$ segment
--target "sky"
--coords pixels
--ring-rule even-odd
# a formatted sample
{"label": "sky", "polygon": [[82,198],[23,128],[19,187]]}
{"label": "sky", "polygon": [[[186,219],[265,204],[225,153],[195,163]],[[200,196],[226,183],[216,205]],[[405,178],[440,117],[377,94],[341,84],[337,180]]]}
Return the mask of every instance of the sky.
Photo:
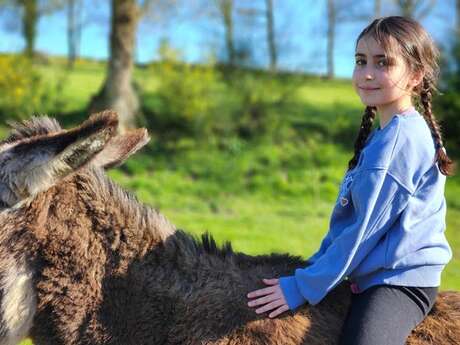
{"label": "sky", "polygon": [[[322,74],[326,73],[326,0],[274,0],[275,10],[275,34],[280,53],[279,62],[279,69]],[[138,31],[135,58],[136,62],[145,63],[158,59],[158,47],[161,39],[167,39],[171,46],[181,51],[185,61],[198,63],[206,61],[212,53],[223,54],[224,32],[218,18],[212,18],[212,0],[209,7],[193,15],[181,11],[160,21],[146,20],[141,21]],[[106,60],[109,54],[110,8],[110,0],[83,0],[86,2],[81,15],[86,24],[82,32],[80,47],[80,56]],[[356,21],[340,20],[337,30],[336,46],[334,52],[334,65],[336,77],[350,78],[353,70],[355,39],[370,20],[372,0],[352,1],[356,5],[352,8],[344,8],[343,13],[348,16],[355,15],[369,18]],[[64,10],[51,15],[43,16],[39,22],[36,50],[48,54],[65,56],[67,52],[66,23],[66,15]],[[420,21],[440,46],[449,45],[455,21],[454,0],[438,0],[437,4],[429,16]],[[235,29],[235,35],[242,42],[253,47],[252,63],[265,68],[268,64],[268,57],[263,20],[258,20],[258,29],[254,30],[250,23],[241,22]],[[0,14],[0,52],[17,52],[23,50],[24,42],[19,30],[20,20],[19,14],[3,10]],[[238,0],[239,8],[251,8],[263,5],[263,0]],[[393,15],[397,13],[391,5],[392,1],[386,0],[382,15]]]}

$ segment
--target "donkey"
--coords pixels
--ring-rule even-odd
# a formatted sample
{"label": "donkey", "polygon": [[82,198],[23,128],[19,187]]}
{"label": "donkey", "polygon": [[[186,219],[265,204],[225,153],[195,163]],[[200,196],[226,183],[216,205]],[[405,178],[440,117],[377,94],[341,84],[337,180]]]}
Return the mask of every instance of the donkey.
{"label": "donkey", "polygon": [[[209,234],[196,238],[176,228],[157,211],[139,202],[107,177],[103,170],[120,164],[149,141],[147,130],[140,129],[117,134],[117,114],[107,111],[92,116],[80,126],[70,130],[63,130],[55,120],[45,117],[14,124],[9,137],[0,144],[0,345],[14,345],[28,335],[36,345],[88,345],[92,344],[119,345],[161,344],[168,345],[253,345],[336,344],[350,300],[349,286],[343,281],[316,306],[306,305],[294,312],[288,312],[275,319],[256,314],[246,303],[246,293],[261,287],[261,278],[291,274],[296,268],[307,265],[300,257],[278,254],[251,256],[233,251],[229,242],[219,247]],[[460,345],[460,294],[456,292],[441,292],[429,316],[413,332],[406,343],[412,345],[431,344]]]}

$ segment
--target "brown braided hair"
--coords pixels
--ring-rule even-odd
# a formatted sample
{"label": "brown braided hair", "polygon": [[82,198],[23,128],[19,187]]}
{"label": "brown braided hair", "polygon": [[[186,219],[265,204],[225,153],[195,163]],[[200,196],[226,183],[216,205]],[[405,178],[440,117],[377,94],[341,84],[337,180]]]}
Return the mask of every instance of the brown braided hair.
{"label": "brown braided hair", "polygon": [[[448,156],[444,147],[440,127],[432,111],[432,94],[437,91],[436,84],[439,74],[439,51],[431,38],[424,28],[413,19],[399,16],[390,16],[376,19],[361,32],[356,41],[356,47],[360,39],[366,36],[372,37],[379,43],[390,58],[396,54],[402,55],[407,65],[412,73],[423,72],[423,81],[412,90],[412,96],[417,108],[423,108],[422,114],[430,129],[434,141],[436,152],[435,160],[441,173],[447,176],[454,175],[454,163]],[[360,128],[354,146],[354,155],[348,164],[348,170],[352,169],[358,164],[360,154],[371,131],[376,112],[376,107],[367,106],[363,115]]]}
{"label": "brown braided hair", "polygon": [[360,128],[357,139],[356,139],[354,147],[354,155],[348,164],[348,169],[351,170],[357,165],[360,153],[371,131],[376,115],[377,110],[376,107],[367,106],[364,113],[362,117]]}
{"label": "brown braided hair", "polygon": [[443,145],[440,127],[432,111],[432,92],[433,88],[429,79],[424,76],[422,84],[422,88],[420,92],[420,102],[422,105],[424,110],[423,115],[430,129],[434,139],[435,143],[436,153],[436,157],[435,161],[439,163],[439,168],[441,172],[445,175],[449,176],[453,175],[454,165],[452,160],[448,157]]}

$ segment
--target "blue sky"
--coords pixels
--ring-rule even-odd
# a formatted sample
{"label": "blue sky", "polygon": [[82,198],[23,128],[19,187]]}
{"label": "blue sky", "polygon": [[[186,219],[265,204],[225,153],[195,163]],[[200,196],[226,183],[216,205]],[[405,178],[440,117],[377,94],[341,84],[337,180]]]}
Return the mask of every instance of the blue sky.
{"label": "blue sky", "polygon": [[[279,64],[281,69],[305,71],[315,73],[326,73],[326,51],[325,0],[275,0],[275,30],[280,51]],[[142,21],[139,26],[137,40],[136,61],[144,63],[158,58],[157,51],[160,40],[167,39],[173,47],[181,50],[186,61],[195,62],[202,62],[213,52],[223,52],[223,30],[218,19],[211,19],[209,15],[195,14],[193,20],[187,19],[187,15],[182,13],[161,22]],[[109,51],[108,37],[109,33],[109,0],[92,1],[87,0],[82,16],[87,22],[82,32],[80,56],[106,59]],[[63,11],[40,18],[36,47],[39,51],[54,55],[67,55],[66,16]],[[337,41],[334,54],[336,75],[340,77],[351,77],[354,60],[354,40],[368,21],[363,20],[358,22],[341,22],[337,30]],[[421,22],[439,44],[444,45],[449,43],[455,22],[454,0],[439,0],[432,13]],[[248,44],[255,47],[253,59],[258,66],[265,66],[269,63],[265,42],[264,24],[260,21],[259,29],[254,30],[244,23],[237,27],[235,35]],[[22,50],[24,43],[19,31],[10,29],[17,26],[18,15],[12,18],[11,13],[3,12],[0,16],[0,52],[13,52]],[[352,10],[359,15],[368,13],[373,1],[353,1],[359,5],[352,9],[343,12],[348,14]],[[240,7],[247,7],[257,3],[264,4],[259,0],[239,0]],[[387,0],[383,15],[397,14]]]}

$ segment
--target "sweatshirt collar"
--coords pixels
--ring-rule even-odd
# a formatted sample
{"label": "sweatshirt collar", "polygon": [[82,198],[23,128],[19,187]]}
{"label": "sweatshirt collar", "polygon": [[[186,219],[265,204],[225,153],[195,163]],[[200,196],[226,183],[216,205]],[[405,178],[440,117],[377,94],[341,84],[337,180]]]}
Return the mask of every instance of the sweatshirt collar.
{"label": "sweatshirt collar", "polygon": [[406,118],[417,117],[421,116],[420,115],[418,111],[416,110],[414,106],[412,106],[402,112],[394,114],[392,117],[383,128],[380,128],[380,123],[375,130],[376,132],[380,132],[386,128],[390,123],[390,122],[394,120],[394,118],[398,116]]}

